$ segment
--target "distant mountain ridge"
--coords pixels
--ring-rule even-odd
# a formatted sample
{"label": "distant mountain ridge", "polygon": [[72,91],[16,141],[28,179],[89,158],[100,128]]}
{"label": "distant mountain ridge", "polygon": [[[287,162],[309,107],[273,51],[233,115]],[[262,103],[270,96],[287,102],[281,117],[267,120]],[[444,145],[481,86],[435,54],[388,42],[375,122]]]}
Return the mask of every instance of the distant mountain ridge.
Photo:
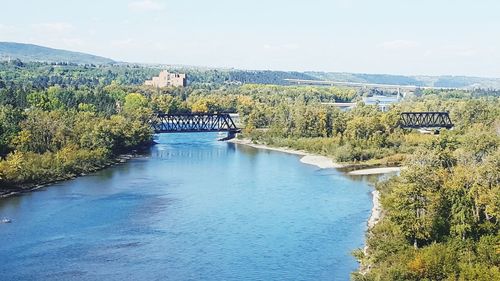
{"label": "distant mountain ridge", "polygon": [[386,74],[374,74],[352,73],[330,72],[305,72],[305,74],[315,77],[319,80],[360,83],[379,84],[401,85],[425,87],[454,88],[485,88],[500,89],[500,78],[485,78],[481,77],[459,76],[444,75],[442,76],[425,76],[427,75],[415,76],[394,75]]}
{"label": "distant mountain ridge", "polygon": [[[419,76],[380,74],[371,74],[336,72],[306,71],[308,72],[285,71],[255,70],[223,69],[201,67],[197,67],[158,65],[153,66],[146,64],[141,66],[175,70],[188,73],[188,81],[205,84],[209,83],[222,84],[242,84],[246,83],[290,85],[290,82],[284,79],[315,80],[377,84],[403,85],[423,87],[458,88],[470,89],[475,88],[500,89],[500,78],[489,78],[462,76]],[[0,42],[0,61],[11,59],[19,59],[25,62],[38,62],[59,63],[63,62],[79,64],[88,64],[101,65],[119,63],[111,59],[84,53],[51,48],[30,44],[10,42]]]}
{"label": "distant mountain ridge", "polygon": [[108,64],[115,63],[115,61],[111,59],[99,56],[83,53],[51,48],[41,46],[32,44],[28,44],[11,42],[0,42],[0,60],[17,59],[30,62],[47,62],[51,63],[56,62],[61,62],[81,64]]}

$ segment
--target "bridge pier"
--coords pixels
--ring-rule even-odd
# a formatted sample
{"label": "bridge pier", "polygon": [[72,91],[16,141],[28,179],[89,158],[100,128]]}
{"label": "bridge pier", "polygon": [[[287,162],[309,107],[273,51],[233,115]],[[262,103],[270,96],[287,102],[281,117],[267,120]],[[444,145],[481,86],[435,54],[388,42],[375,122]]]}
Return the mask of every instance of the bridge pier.
{"label": "bridge pier", "polygon": [[236,134],[240,131],[228,131],[227,136],[223,138],[219,139],[219,141],[225,141],[230,140],[236,137]]}

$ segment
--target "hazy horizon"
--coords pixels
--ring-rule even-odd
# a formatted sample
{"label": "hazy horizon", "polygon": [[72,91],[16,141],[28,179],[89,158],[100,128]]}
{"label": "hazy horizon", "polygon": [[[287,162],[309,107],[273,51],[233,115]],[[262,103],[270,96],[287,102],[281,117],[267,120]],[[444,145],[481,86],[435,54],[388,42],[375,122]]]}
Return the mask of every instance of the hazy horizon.
{"label": "hazy horizon", "polygon": [[41,45],[53,48],[82,52],[126,62],[256,70],[313,71],[405,75],[446,75],[500,78],[500,55],[496,50],[500,49],[500,37],[494,36],[500,25],[500,20],[495,14],[500,8],[500,3],[490,0],[478,2],[444,0],[439,2],[426,0],[413,3],[393,0],[369,1],[356,0],[314,1],[254,1],[250,3],[219,0],[209,2],[190,0],[179,2],[169,0],[91,1],[68,2],[60,0],[42,1],[27,0],[23,3],[11,2],[3,4],[0,21],[0,40]]}

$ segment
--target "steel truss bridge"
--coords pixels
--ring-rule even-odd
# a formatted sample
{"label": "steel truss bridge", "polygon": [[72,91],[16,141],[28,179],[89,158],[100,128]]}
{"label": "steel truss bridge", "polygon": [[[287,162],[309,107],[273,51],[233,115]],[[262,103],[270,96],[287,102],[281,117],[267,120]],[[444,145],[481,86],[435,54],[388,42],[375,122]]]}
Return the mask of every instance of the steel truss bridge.
{"label": "steel truss bridge", "polygon": [[400,127],[405,128],[443,128],[450,129],[454,126],[449,116],[449,112],[402,112],[400,116]]}
{"label": "steel truss bridge", "polygon": [[168,114],[158,113],[150,122],[151,125],[155,133],[183,133],[206,132],[227,132],[228,136],[220,140],[228,140],[234,138],[237,133],[241,132],[241,129],[236,126],[229,113],[197,113],[175,114]]}

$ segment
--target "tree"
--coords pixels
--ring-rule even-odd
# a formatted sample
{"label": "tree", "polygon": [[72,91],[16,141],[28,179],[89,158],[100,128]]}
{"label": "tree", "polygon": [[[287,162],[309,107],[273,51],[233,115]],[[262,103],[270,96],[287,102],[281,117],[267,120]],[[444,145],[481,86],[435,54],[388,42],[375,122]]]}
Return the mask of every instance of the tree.
{"label": "tree", "polygon": [[148,100],[142,95],[138,93],[131,93],[126,96],[125,97],[124,109],[130,111],[134,111],[134,110],[147,107],[148,103]]}
{"label": "tree", "polygon": [[12,106],[0,106],[0,158],[8,153],[10,149],[10,145],[12,140],[19,131],[19,123],[22,118],[22,114],[19,110],[15,110]]}

